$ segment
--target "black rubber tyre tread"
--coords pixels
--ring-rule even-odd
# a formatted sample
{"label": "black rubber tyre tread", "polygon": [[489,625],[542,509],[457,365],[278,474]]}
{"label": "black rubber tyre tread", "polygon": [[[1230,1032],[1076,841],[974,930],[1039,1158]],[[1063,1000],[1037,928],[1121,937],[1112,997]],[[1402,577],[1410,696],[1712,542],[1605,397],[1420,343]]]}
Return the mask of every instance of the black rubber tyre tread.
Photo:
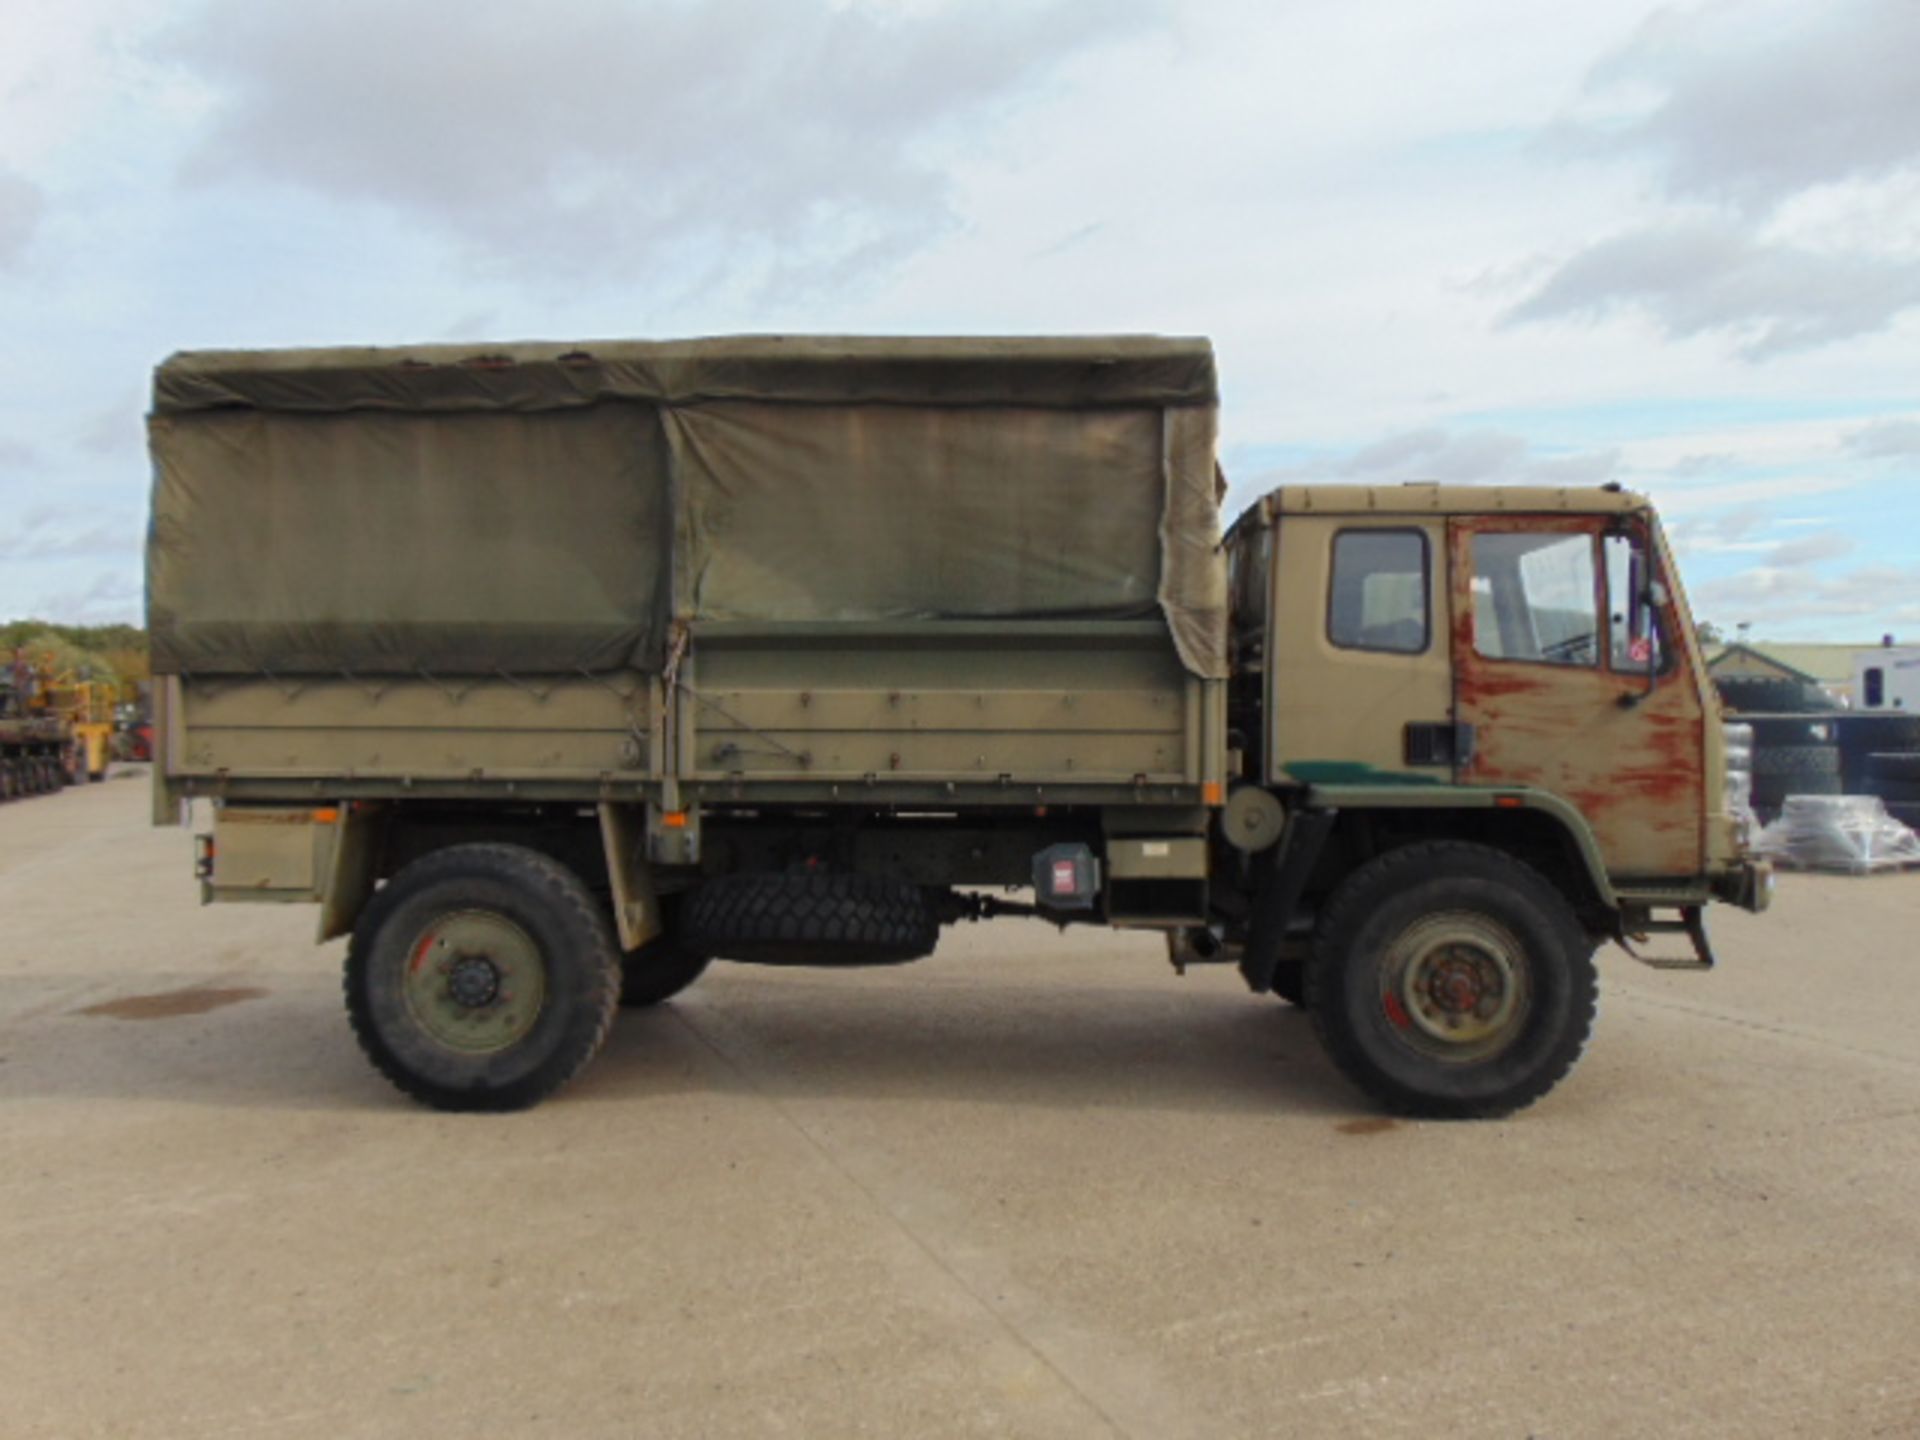
{"label": "black rubber tyre tread", "polygon": [[1920,714],[1892,713],[1861,713],[1855,712],[1834,717],[1836,739],[1844,748],[1865,754],[1920,751]]}
{"label": "black rubber tyre tread", "polygon": [[1725,706],[1744,714],[1773,714],[1834,708],[1817,685],[1782,677],[1754,676],[1725,676],[1714,679]]}
{"label": "black rubber tyre tread", "polygon": [[[376,1069],[404,1093],[435,1108],[452,1111],[504,1111],[528,1108],[566,1085],[599,1053],[609,1034],[619,998],[619,953],[610,918],[574,872],[542,853],[510,843],[478,843],[447,847],[411,863],[372,896],[353,932],[344,969],[343,988],[353,1032]],[[547,1000],[531,1033],[514,1048],[489,1056],[460,1056],[392,1023],[389,967],[433,913],[454,909],[495,909],[520,924],[545,953]]]}
{"label": "black rubber tyre tread", "polygon": [[623,955],[621,962],[622,973],[619,1002],[623,1008],[644,1008],[660,1004],[685,990],[701,977],[711,963],[710,956],[687,950],[671,937],[663,936]]}
{"label": "black rubber tyre tread", "polygon": [[1271,992],[1287,1003],[1304,1008],[1306,1002],[1305,981],[1306,962],[1299,960],[1283,960],[1276,965],[1271,982]]}
{"label": "black rubber tyre tread", "polygon": [[1757,753],[1776,747],[1802,747],[1834,744],[1833,716],[1801,713],[1788,715],[1748,717],[1745,722],[1753,728],[1753,747]]}
{"label": "black rubber tyre tread", "polygon": [[1753,755],[1751,772],[1756,779],[1763,776],[1840,774],[1840,752],[1833,745],[1775,745],[1757,749]]}
{"label": "black rubber tyre tread", "polygon": [[845,874],[735,874],[708,881],[685,900],[679,942],[697,952],[740,961],[779,964],[891,964],[931,954],[938,941],[939,919],[919,886],[881,877]]}
{"label": "black rubber tyre tread", "polygon": [[[1328,1056],[1359,1088],[1384,1107],[1401,1114],[1442,1119],[1493,1118],[1513,1113],[1543,1097],[1574,1068],[1590,1036],[1599,999],[1593,944],[1568,902],[1538,871],[1502,851],[1461,841],[1418,843],[1389,851],[1357,869],[1335,892],[1323,913],[1307,970],[1307,1009]],[[1512,1045],[1486,1061],[1451,1065],[1415,1055],[1385,1034],[1372,996],[1360,1003],[1376,979],[1372,964],[1349,959],[1391,939],[1398,928],[1437,910],[1484,909],[1523,935],[1528,945],[1533,1003],[1524,1032]]]}
{"label": "black rubber tyre tread", "polygon": [[621,960],[622,975],[620,1005],[624,1008],[645,1008],[657,1005],[684,991],[702,976],[712,961],[712,955],[685,945],[683,938],[684,893],[673,893],[661,898],[663,932],[633,950],[623,953]]}
{"label": "black rubber tyre tread", "polygon": [[1896,751],[1892,752],[1872,752],[1867,755],[1864,770],[1868,778],[1888,781],[1920,783],[1920,751]]}

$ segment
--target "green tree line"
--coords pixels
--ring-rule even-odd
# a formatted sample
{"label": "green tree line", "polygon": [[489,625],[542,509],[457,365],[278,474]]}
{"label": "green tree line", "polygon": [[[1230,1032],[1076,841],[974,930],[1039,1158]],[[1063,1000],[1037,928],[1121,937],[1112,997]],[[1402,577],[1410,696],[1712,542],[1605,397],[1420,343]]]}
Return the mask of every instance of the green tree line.
{"label": "green tree line", "polygon": [[10,662],[17,648],[35,656],[50,655],[54,670],[121,685],[147,679],[148,638],[144,628],[126,624],[66,625],[30,618],[0,623],[0,664]]}

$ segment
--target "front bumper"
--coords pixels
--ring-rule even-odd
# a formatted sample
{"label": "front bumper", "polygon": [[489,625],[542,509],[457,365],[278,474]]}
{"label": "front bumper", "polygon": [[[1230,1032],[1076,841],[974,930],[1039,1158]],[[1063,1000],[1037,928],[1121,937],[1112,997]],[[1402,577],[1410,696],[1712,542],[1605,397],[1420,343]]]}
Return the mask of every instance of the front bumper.
{"label": "front bumper", "polygon": [[1750,858],[1741,860],[1714,877],[1711,888],[1715,898],[1754,913],[1763,912],[1770,906],[1774,891],[1774,871],[1770,861]]}

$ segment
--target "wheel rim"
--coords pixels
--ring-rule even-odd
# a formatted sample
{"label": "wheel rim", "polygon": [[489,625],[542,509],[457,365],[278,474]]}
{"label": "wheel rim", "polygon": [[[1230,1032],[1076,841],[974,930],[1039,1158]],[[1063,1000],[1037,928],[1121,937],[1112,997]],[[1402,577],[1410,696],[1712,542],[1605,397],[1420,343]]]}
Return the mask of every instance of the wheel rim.
{"label": "wheel rim", "polygon": [[1429,916],[1404,930],[1382,956],[1379,974],[1380,1009],[1401,1043],[1429,1057],[1455,1063],[1479,1062],[1503,1051],[1521,1032],[1531,1007],[1531,973],[1524,945],[1512,931],[1491,917],[1470,911]]}
{"label": "wheel rim", "polygon": [[497,912],[467,909],[438,917],[420,932],[409,949],[404,991],[409,1016],[433,1041],[462,1054],[483,1054],[506,1050],[525,1038],[541,1015],[546,991],[546,964],[537,943],[521,927]]}

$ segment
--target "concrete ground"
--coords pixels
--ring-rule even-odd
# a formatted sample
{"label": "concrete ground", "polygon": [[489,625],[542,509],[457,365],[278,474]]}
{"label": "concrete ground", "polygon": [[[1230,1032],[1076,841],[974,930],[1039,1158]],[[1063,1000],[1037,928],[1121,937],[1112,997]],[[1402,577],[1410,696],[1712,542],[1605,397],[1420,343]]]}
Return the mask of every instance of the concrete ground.
{"label": "concrete ground", "polygon": [[198,907],[185,832],[148,830],[145,774],[129,771],[95,787],[0,806],[0,1437],[943,1436],[1916,1436],[1920,1425],[1920,875],[1785,878],[1772,916],[1717,916],[1724,968],[1713,976],[1655,973],[1608,952],[1601,1026],[1582,1068],[1549,1099],[1509,1123],[1409,1124],[1377,1118],[1321,1060],[1304,1016],[1216,971],[1175,978],[1151,941],[1002,922],[953,934],[937,959],[895,971],[837,974],[720,968],[670,1007],[622,1018],[606,1056],[570,1092],[523,1116],[444,1117],[403,1102],[359,1057],[339,1008],[337,944],[315,953],[308,907]]}

